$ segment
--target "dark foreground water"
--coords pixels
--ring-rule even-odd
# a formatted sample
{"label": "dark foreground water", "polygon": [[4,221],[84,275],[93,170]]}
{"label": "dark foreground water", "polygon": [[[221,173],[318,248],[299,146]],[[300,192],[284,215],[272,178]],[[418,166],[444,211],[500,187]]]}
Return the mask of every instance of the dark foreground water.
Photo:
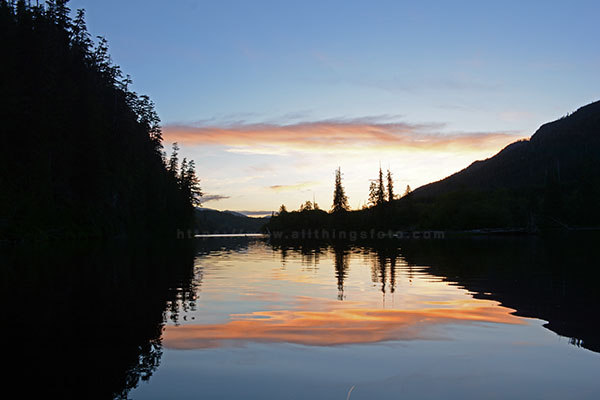
{"label": "dark foreground water", "polygon": [[577,237],[531,238],[494,238],[392,242],[367,245],[347,244],[272,244],[260,238],[207,238],[164,244],[150,243],[2,248],[3,291],[5,298],[5,364],[11,369],[5,381],[25,398],[43,393],[82,398],[183,399],[472,399],[595,399],[600,398],[600,350],[598,236],[582,235]]}

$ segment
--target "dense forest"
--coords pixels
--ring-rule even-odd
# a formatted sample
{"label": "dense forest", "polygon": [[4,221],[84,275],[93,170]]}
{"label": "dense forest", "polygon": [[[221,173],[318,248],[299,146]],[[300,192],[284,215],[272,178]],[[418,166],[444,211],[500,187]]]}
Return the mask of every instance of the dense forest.
{"label": "dense forest", "polygon": [[145,233],[173,235],[177,229],[190,227],[194,219],[194,206],[199,203],[200,190],[193,163],[186,160],[179,163],[176,146],[168,160],[163,149],[160,122],[151,100],[130,90],[131,80],[111,61],[106,40],[100,37],[95,42],[87,30],[83,10],[78,10],[72,20],[66,0],[50,0],[44,5],[32,4],[23,0],[13,1],[0,0],[0,77],[0,118],[2,122],[2,152],[0,159],[0,239],[43,239],[65,237],[109,237]]}
{"label": "dense forest", "polygon": [[506,231],[515,229],[525,232],[535,232],[546,229],[563,229],[600,228],[600,115],[600,101],[588,105],[556,121],[543,125],[530,139],[512,143],[492,158],[477,162],[443,180],[423,186],[413,191],[409,187],[399,199],[393,192],[393,180],[389,170],[386,179],[380,168],[378,178],[372,181],[369,188],[369,206],[361,210],[349,211],[344,193],[339,168],[336,172],[333,206],[330,213],[307,204],[299,210],[289,212],[284,206],[266,227],[271,231],[322,229],[340,229],[465,230],[493,229]]}

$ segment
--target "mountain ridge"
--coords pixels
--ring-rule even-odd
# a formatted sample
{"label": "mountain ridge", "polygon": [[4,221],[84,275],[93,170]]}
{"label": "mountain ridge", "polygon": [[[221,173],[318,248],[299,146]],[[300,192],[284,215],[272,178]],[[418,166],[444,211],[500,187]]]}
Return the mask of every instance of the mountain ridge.
{"label": "mountain ridge", "polygon": [[[416,198],[434,197],[455,190],[462,185],[470,189],[489,190],[501,188],[515,189],[530,186],[540,186],[546,184],[550,175],[554,175],[557,180],[570,183],[577,179],[586,163],[592,164],[594,171],[598,170],[598,161],[600,145],[600,100],[579,108],[574,112],[554,121],[542,124],[529,139],[523,139],[510,144],[490,158],[475,161],[465,168],[441,180],[424,185],[414,190],[412,195]],[[497,174],[498,169],[505,169],[505,173]]]}

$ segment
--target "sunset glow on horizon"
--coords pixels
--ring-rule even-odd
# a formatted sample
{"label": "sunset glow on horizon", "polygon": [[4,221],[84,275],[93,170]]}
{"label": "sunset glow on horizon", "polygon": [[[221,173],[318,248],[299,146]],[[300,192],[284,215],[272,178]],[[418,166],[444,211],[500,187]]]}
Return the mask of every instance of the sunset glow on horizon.
{"label": "sunset glow on horizon", "polygon": [[173,1],[168,6],[157,0],[138,2],[72,0],[71,9],[86,8],[90,33],[106,35],[114,61],[133,77],[132,89],[150,96],[163,123],[165,152],[169,155],[172,142],[180,144],[180,158],[194,159],[204,195],[204,207],[242,212],[253,215],[269,214],[283,204],[294,210],[307,200],[315,200],[323,210],[331,209],[334,172],[340,166],[351,209],[361,208],[368,199],[369,180],[376,178],[379,167],[393,171],[397,194],[446,177],[479,160],[491,157],[512,141],[530,137],[541,124],[557,119],[598,98],[600,91],[600,44],[589,38],[597,37],[598,2],[586,1],[545,3],[510,1],[498,3],[463,1],[447,3],[315,1],[293,2],[227,2]]}
{"label": "sunset glow on horizon", "polygon": [[[166,125],[163,133],[166,143],[176,142],[189,153],[197,152],[205,153],[205,157],[218,157],[230,159],[230,163],[220,165],[218,171],[207,170],[203,180],[207,193],[218,195],[218,202],[209,202],[204,206],[235,210],[264,210],[266,215],[277,210],[282,203],[293,210],[306,201],[315,199],[322,209],[329,210],[333,183],[333,172],[338,166],[342,168],[345,186],[353,208],[360,208],[367,200],[369,180],[376,178],[379,165],[393,172],[397,193],[402,194],[408,184],[413,188],[445,177],[467,166],[473,161],[492,156],[508,144],[524,137],[513,132],[444,132],[441,124],[410,124],[399,122],[380,122],[367,118],[354,120],[334,120],[307,122],[285,125],[269,123],[237,124],[226,126],[202,126]],[[228,178],[239,176],[243,171],[244,179]]]}

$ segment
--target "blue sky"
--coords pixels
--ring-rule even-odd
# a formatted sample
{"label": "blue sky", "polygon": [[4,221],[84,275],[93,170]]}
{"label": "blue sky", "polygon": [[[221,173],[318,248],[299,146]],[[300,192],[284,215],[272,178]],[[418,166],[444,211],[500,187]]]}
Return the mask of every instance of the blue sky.
{"label": "blue sky", "polygon": [[[179,140],[184,155],[195,159],[205,193],[220,199],[206,202],[208,208],[269,211],[284,203],[291,209],[314,196],[324,209],[330,207],[334,167],[341,165],[352,207],[358,207],[367,197],[368,179],[376,176],[379,164],[394,171],[397,187],[416,186],[444,177],[479,158],[489,157],[516,138],[530,136],[538,126],[600,98],[600,2],[518,2],[284,1],[101,1],[79,0],[70,2],[71,9],[86,8],[90,33],[107,37],[113,59],[134,81],[134,90],[151,96],[164,123],[166,140]],[[355,126],[405,137],[373,144],[372,138],[361,138]],[[332,133],[341,140],[327,142],[325,148],[312,149],[314,139]],[[291,124],[295,135],[306,130],[306,139],[282,140]],[[406,134],[413,142],[423,136],[433,144],[429,147],[406,145]],[[457,138],[457,145],[438,146],[439,139]],[[459,136],[476,137],[477,145],[473,147]],[[184,140],[177,134],[188,128]],[[252,139],[255,132],[261,139],[258,144]],[[488,143],[480,136],[490,134]]]}

